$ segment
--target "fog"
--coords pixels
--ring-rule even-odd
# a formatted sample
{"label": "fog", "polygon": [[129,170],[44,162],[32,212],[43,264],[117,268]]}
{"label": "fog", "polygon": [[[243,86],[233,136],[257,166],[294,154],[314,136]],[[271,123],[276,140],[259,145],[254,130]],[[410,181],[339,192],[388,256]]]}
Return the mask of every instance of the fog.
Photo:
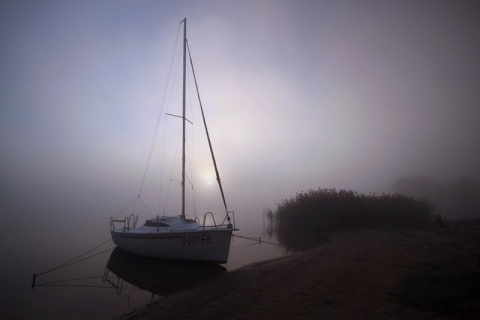
{"label": "fog", "polygon": [[[480,92],[477,87],[480,82],[480,6],[476,2],[440,1],[246,1],[227,3],[223,1],[4,1],[0,5],[0,144],[1,196],[6,229],[2,237],[17,236],[21,245],[55,245],[71,236],[93,244],[108,236],[108,219],[122,211],[138,193],[166,79],[178,24],[184,17],[188,17],[188,36],[204,106],[229,208],[235,212],[239,226],[248,233],[257,233],[262,210],[302,190],[321,188],[344,188],[364,192],[392,192],[393,183],[404,176],[427,176],[441,183],[450,183],[463,175],[478,176],[480,169]],[[208,171],[196,179],[201,190],[212,180]],[[76,224],[89,225],[90,234],[72,235]],[[53,227],[61,231],[53,234],[48,230]]]}

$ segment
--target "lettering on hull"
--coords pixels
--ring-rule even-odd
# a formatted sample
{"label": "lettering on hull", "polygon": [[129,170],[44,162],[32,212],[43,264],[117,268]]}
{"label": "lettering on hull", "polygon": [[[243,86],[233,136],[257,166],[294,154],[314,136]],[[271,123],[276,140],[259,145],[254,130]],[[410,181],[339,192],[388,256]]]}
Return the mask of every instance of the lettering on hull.
{"label": "lettering on hull", "polygon": [[210,235],[206,234],[196,235],[188,234],[190,235],[183,235],[183,246],[200,245],[206,245],[211,244],[212,240]]}

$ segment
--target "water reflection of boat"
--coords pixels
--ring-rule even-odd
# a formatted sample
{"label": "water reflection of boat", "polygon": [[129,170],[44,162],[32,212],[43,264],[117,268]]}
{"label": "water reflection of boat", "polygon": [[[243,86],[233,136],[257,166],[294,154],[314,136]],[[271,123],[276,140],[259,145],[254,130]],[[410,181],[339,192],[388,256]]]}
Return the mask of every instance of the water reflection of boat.
{"label": "water reflection of boat", "polygon": [[[133,255],[116,248],[112,253],[107,263],[103,281],[109,283],[116,288],[118,293],[122,291],[123,280],[139,288],[150,292],[157,295],[165,295],[185,288],[195,283],[224,273],[227,269],[217,264],[212,264],[189,262],[176,261],[161,259],[155,259]],[[111,277],[110,271],[114,273],[118,278]]]}

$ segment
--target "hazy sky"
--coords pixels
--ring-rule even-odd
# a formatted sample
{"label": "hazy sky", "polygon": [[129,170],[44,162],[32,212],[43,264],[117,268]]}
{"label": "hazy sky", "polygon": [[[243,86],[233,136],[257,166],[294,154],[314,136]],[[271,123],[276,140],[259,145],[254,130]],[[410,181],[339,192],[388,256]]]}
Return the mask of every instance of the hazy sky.
{"label": "hazy sky", "polygon": [[[401,176],[423,174],[447,183],[463,174],[478,174],[480,169],[480,5],[475,1],[124,1],[0,1],[0,168],[3,192],[0,197],[24,205],[41,197],[48,203],[61,199],[66,207],[82,202],[89,203],[92,212],[101,211],[96,202],[100,196],[117,201],[126,194],[137,194],[163,92],[179,22],[187,16],[189,41],[227,198],[235,212],[256,212],[298,191],[321,187],[347,188],[365,192],[390,192],[392,183]],[[104,222],[113,212],[101,212],[98,216]],[[126,198],[114,208],[122,208],[132,198]]]}

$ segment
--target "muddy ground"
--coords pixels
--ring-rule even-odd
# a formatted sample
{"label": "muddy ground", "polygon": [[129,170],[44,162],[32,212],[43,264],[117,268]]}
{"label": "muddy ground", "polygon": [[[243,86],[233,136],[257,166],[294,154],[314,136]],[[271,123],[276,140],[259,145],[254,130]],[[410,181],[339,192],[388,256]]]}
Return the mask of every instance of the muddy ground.
{"label": "muddy ground", "polygon": [[[457,303],[445,310],[438,306],[431,306],[415,295],[419,290],[402,292],[403,285],[423,266],[431,264],[443,266],[453,264],[466,266],[477,277],[470,282],[478,281],[480,262],[480,220],[475,221],[450,222],[443,228],[436,228],[426,231],[388,232],[371,230],[349,231],[329,234],[331,241],[326,245],[306,252],[296,253],[274,260],[253,264],[206,281],[184,291],[171,294],[150,305],[121,317],[121,319],[480,319],[480,303],[477,286]],[[455,297],[446,297],[446,306]],[[426,270],[429,275],[437,271]],[[405,304],[410,297],[413,303]],[[427,287],[436,285],[427,282]],[[455,292],[447,287],[447,292]],[[436,295],[435,286],[432,296]],[[457,281],[458,286],[465,286]]]}

